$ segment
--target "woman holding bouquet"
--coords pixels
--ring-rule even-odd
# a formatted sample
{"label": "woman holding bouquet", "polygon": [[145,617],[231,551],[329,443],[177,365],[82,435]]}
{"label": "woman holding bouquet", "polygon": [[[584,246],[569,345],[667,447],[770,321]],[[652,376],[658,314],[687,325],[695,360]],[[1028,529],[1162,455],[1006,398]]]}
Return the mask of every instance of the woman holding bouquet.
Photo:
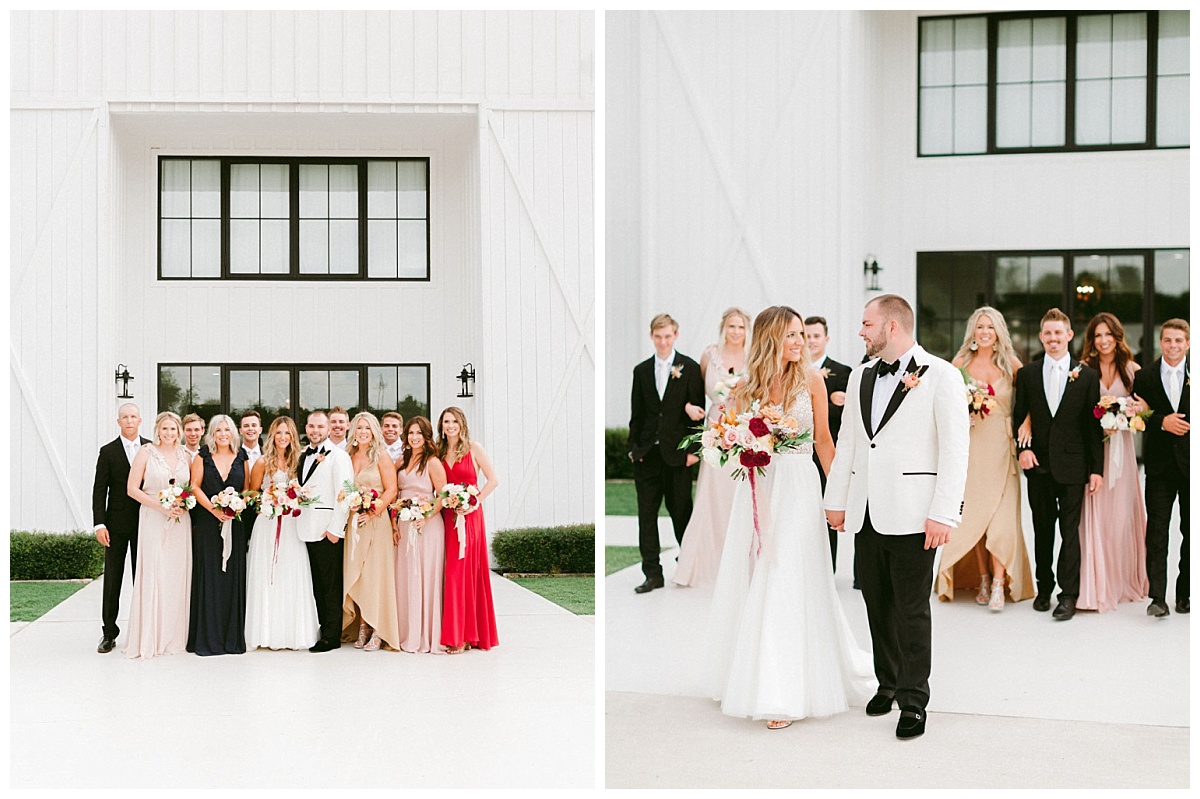
{"label": "woman holding bouquet", "polygon": [[127,641],[123,651],[127,658],[144,658],[185,652],[187,644],[191,569],[191,521],[182,497],[160,499],[160,493],[173,487],[187,489],[191,463],[180,443],[182,424],[179,416],[168,411],[159,414],[155,421],[155,438],[153,444],[141,447],[131,466],[127,486],[128,496],[140,504],[138,545]]}
{"label": "woman holding bouquet", "polygon": [[405,447],[397,477],[400,500],[413,500],[415,504],[428,503],[429,515],[423,520],[411,521],[397,520],[395,574],[400,649],[407,652],[445,652],[441,643],[442,601],[445,560],[445,533],[440,511],[442,504],[437,495],[446,483],[445,469],[434,451],[433,430],[428,419],[418,416],[409,420],[403,436]]}
{"label": "woman holding bouquet", "polygon": [[378,420],[370,412],[359,412],[350,423],[347,450],[352,462],[355,487],[365,496],[376,499],[368,510],[357,511],[357,518],[352,515],[344,546],[344,594],[342,614],[343,640],[354,641],[355,648],[376,651],[383,645],[398,650],[400,641],[398,630],[394,547],[391,524],[386,509],[397,496],[396,467],[387,452]]}
{"label": "woman holding bouquet", "polygon": [[[735,486],[728,471],[702,460],[699,468],[694,509],[684,534],[677,567],[672,580],[681,587],[708,584],[713,581],[719,564]],[[730,307],[722,315],[720,327],[721,343],[709,345],[702,354],[700,368],[709,401],[708,422],[715,420],[734,386],[744,377],[750,316],[738,307]],[[705,419],[703,410],[689,404],[685,409],[695,422]]]}
{"label": "woman holding bouquet", "polygon": [[274,517],[270,493],[275,486],[287,486],[297,475],[300,451],[297,428],[291,417],[281,416],[272,422],[268,431],[262,457],[255,462],[250,474],[250,486],[261,489],[259,515],[255,520],[248,553],[245,637],[247,650],[252,650],[260,646],[272,649],[307,649],[318,640],[319,626],[307,549],[296,533],[294,517],[290,511]]}
{"label": "woman holding bouquet", "polygon": [[215,506],[210,499],[229,490],[239,496],[249,488],[249,475],[246,466],[247,454],[241,447],[240,437],[231,417],[219,414],[211,419],[200,454],[191,461],[191,484],[197,487],[197,506],[192,512],[192,553],[191,606],[187,651],[203,656],[245,653],[246,577],[246,537],[243,522],[234,517],[234,511]]}
{"label": "woman holding bouquet", "polygon": [[478,471],[482,471],[486,481],[482,489],[478,489],[477,501],[460,508],[443,510],[445,533],[445,581],[444,585],[441,642],[451,654],[461,652],[466,645],[487,650],[499,644],[491,591],[487,543],[481,502],[497,488],[498,482],[487,454],[479,443],[470,440],[465,415],[456,407],[448,407],[440,416],[438,424],[439,455],[445,469],[447,484],[478,488]]}
{"label": "woman holding bouquet", "polygon": [[1011,423],[1015,372],[1020,369],[1002,313],[986,305],[976,310],[967,322],[963,343],[952,363],[976,383],[979,389],[989,394],[994,402],[987,413],[973,411],[966,487],[962,521],[942,550],[936,589],[941,601],[953,601],[955,589],[979,589],[975,601],[997,612],[1004,608],[1006,593],[1012,602],[1033,597],[1034,586],[1021,523],[1020,482]]}
{"label": "woman holding bouquet", "polygon": [[[761,440],[766,423],[775,447],[761,476],[748,468],[747,479],[737,482],[710,615],[714,697],[728,716],[770,720],[767,728],[780,729],[801,718],[830,716],[867,701],[874,692],[871,655],[857,646],[834,588],[819,475],[812,457],[814,444],[823,467],[828,470],[835,452],[828,426],[826,387],[822,376],[810,366],[802,317],[790,307],[774,306],[762,311],[754,320],[746,380],[732,392],[732,407],[736,413],[759,413],[749,420],[748,441]],[[794,441],[803,432],[812,432],[807,442]]]}
{"label": "woman holding bouquet", "polygon": [[[1076,607],[1101,611],[1114,610],[1119,602],[1145,599],[1149,588],[1146,567],[1146,512],[1139,481],[1132,429],[1108,431],[1104,448],[1103,485],[1099,491],[1085,495],[1080,524],[1080,592]],[[1139,368],[1126,341],[1123,325],[1112,313],[1103,312],[1096,315],[1087,325],[1081,361],[1100,373],[1102,397],[1131,398],[1134,374]]]}

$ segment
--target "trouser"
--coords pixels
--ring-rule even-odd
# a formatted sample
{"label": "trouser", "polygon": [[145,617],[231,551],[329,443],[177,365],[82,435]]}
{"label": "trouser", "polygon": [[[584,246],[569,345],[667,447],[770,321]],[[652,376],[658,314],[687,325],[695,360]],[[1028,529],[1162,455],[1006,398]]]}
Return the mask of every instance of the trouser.
{"label": "trouser", "polygon": [[115,640],[119,634],[117,620],[127,552],[130,560],[131,579],[136,576],[136,564],[138,536],[136,527],[130,533],[108,528],[110,543],[105,549],[104,560],[104,574],[102,608],[102,629],[105,637]]}
{"label": "trouser", "polygon": [[668,513],[671,518],[676,539],[680,546],[693,509],[691,474],[686,465],[672,466],[664,463],[657,445],[652,447],[643,460],[633,462],[634,480],[638,506],[639,542],[643,573],[648,578],[661,578],[663,573],[659,557],[658,510],[664,499]]}
{"label": "trouser", "polygon": [[1146,552],[1147,575],[1149,582],[1149,594],[1152,599],[1165,602],[1167,589],[1167,566],[1170,523],[1173,505],[1177,496],[1180,504],[1180,529],[1181,537],[1179,572],[1175,594],[1176,602],[1190,601],[1189,524],[1190,489],[1187,475],[1177,468],[1172,468],[1164,472],[1146,476],[1146,505],[1147,509]]}
{"label": "trouser", "polygon": [[307,542],[314,594],[320,628],[320,640],[335,644],[340,641],[342,621],[343,585],[343,559],[344,543],[342,539],[331,542],[325,538],[315,542]]}
{"label": "trouser", "polygon": [[1039,595],[1052,593],[1055,586],[1053,559],[1056,520],[1062,540],[1059,552],[1057,582],[1060,589],[1059,599],[1078,597],[1079,591],[1081,557],[1079,531],[1083,500],[1087,486],[1081,484],[1060,484],[1048,474],[1027,474],[1028,493],[1034,526],[1037,591]]}

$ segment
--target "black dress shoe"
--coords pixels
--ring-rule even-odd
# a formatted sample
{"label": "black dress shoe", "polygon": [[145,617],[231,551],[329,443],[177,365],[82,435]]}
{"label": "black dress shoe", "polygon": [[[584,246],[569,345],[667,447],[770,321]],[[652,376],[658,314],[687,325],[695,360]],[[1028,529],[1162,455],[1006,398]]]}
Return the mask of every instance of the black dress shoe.
{"label": "black dress shoe", "polygon": [[107,636],[103,634],[97,647],[97,653],[107,653],[113,650],[115,646],[115,639],[107,637]]}
{"label": "black dress shoe", "polygon": [[1176,612],[1182,614],[1186,614],[1190,612],[1190,599],[1183,599],[1181,600],[1177,600],[1175,608]]}
{"label": "black dress shoe", "polygon": [[1154,617],[1161,618],[1168,616],[1170,612],[1164,600],[1153,600],[1147,609],[1147,615]]}
{"label": "black dress shoe", "polygon": [[340,642],[335,642],[322,639],[308,649],[311,652],[324,652],[333,650],[340,647]]}
{"label": "black dress shoe", "polygon": [[881,693],[877,693],[866,705],[866,714],[870,716],[880,716],[890,713],[894,699],[895,698]]}
{"label": "black dress shoe", "polygon": [[647,578],[641,585],[635,587],[635,593],[641,594],[649,592],[658,588],[664,587],[664,581],[662,577]]}
{"label": "black dress shoe", "polygon": [[1050,608],[1050,595],[1048,594],[1039,593],[1034,600],[1032,606],[1035,611],[1042,612],[1048,611]]}
{"label": "black dress shoe", "polygon": [[927,713],[922,709],[914,707],[902,708],[895,735],[900,739],[909,739],[922,735],[925,730]]}
{"label": "black dress shoe", "polygon": [[1059,601],[1053,612],[1052,616],[1056,620],[1069,620],[1074,616],[1076,608],[1076,599],[1072,597],[1062,597]]}

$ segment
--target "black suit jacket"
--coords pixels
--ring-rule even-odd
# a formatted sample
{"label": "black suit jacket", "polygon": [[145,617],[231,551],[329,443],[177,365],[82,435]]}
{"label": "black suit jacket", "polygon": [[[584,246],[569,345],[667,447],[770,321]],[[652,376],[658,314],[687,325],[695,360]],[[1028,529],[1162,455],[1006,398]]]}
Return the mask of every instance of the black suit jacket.
{"label": "black suit jacket", "polygon": [[[127,495],[127,484],[130,468],[120,436],[99,449],[93,492],[93,525],[102,525],[121,533],[133,533],[137,532],[140,504]],[[147,438],[138,437],[143,446],[152,443]]]}
{"label": "black suit jacket", "polygon": [[[835,392],[845,392],[852,370],[850,366],[837,362],[827,356],[821,368],[829,369],[829,374],[825,379],[827,395],[831,395]],[[833,440],[836,444],[845,405],[837,405],[830,401],[828,405],[828,423]]]}
{"label": "black suit jacket", "polygon": [[659,398],[654,377],[654,356],[634,367],[629,429],[628,450],[635,460],[642,460],[657,441],[664,463],[673,466],[683,466],[686,462],[686,454],[698,452],[698,444],[685,451],[678,448],[679,442],[699,423],[691,421],[683,408],[688,402],[703,409],[705,400],[704,386],[699,366],[694,360],[676,352],[673,366],[679,377],[669,376],[663,398]]}
{"label": "black suit jacket", "polygon": [[[1142,398],[1155,413],[1146,421],[1145,439],[1143,449],[1144,463],[1147,474],[1161,474],[1176,465],[1184,475],[1189,474],[1190,461],[1189,456],[1190,433],[1179,436],[1162,430],[1163,418],[1177,411],[1190,417],[1190,387],[1186,379],[1181,390],[1179,408],[1173,410],[1161,375],[1162,361],[1160,357],[1151,367],[1142,369],[1135,374],[1133,392]],[[1190,364],[1185,357],[1185,374],[1190,375]]]}
{"label": "black suit jacket", "polygon": [[1043,377],[1044,355],[1019,369],[1015,378],[1015,396],[1012,417],[1013,434],[1015,439],[1020,425],[1027,414],[1031,415],[1033,446],[1020,448],[1033,450],[1041,468],[1049,472],[1056,482],[1066,485],[1087,483],[1091,474],[1103,474],[1103,432],[1092,410],[1100,400],[1100,381],[1098,372],[1072,358],[1069,370],[1079,369],[1078,377],[1072,381],[1068,376],[1057,413],[1052,416],[1046,400]]}

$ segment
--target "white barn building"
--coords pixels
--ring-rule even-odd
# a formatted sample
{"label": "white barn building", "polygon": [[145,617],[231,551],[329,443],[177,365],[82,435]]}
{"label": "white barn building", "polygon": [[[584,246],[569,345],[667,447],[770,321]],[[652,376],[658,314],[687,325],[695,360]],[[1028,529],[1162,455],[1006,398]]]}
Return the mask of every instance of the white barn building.
{"label": "white barn building", "polygon": [[[594,519],[595,288],[593,218],[594,16],[583,12],[61,12],[13,12],[10,27],[11,105],[11,520],[13,529],[91,529],[90,496],[97,448],[117,435],[118,369],[128,369],[147,435],[159,410],[262,411],[265,419],[316,407],[437,412],[458,404],[492,457],[502,487],[490,502],[489,528],[576,523]],[[460,398],[459,373],[474,368],[473,396]]]}
{"label": "white barn building", "polygon": [[1041,352],[1035,333],[1042,312],[1057,304],[1074,319],[1078,347],[1087,318],[1104,309],[1124,320],[1132,348],[1150,357],[1163,319],[1189,315],[1189,12],[925,12],[609,12],[606,17],[606,427],[628,424],[631,367],[652,354],[648,325],[655,313],[668,312],[681,324],[678,350],[695,357],[717,337],[720,313],[732,304],[756,311],[778,303],[830,320],[830,356],[853,365],[864,352],[857,334],[862,306],[873,295],[862,264],[877,262],[879,287],[915,302],[918,340],[946,358],[956,350],[971,310],[988,303],[1005,313],[1022,358]]}

